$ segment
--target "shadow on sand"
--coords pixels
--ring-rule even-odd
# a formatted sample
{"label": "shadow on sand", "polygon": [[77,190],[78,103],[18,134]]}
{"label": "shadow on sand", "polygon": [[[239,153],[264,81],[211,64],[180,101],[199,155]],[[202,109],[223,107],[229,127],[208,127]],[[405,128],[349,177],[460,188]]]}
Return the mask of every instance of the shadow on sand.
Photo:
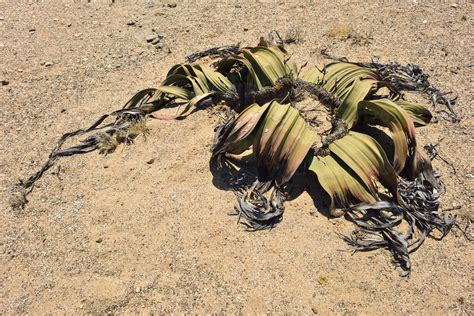
{"label": "shadow on sand", "polygon": [[[216,159],[211,159],[209,165],[213,178],[212,182],[215,187],[221,190],[228,191],[238,191],[250,187],[257,179],[257,171],[254,166],[247,164],[240,164],[236,167],[228,163],[224,163],[220,164]],[[306,191],[310,196],[313,201],[314,205],[318,212],[328,218],[332,218],[329,210],[330,204],[330,200],[329,196],[320,185],[316,176],[312,172],[306,171],[297,171],[285,188],[285,192],[287,196],[286,201],[291,201],[297,199],[300,195]]]}

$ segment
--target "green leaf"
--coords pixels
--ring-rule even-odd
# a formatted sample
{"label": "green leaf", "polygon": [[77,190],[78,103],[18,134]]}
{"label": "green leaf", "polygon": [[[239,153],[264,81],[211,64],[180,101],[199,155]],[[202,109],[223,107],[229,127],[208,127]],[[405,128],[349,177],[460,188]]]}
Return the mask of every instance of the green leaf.
{"label": "green leaf", "polygon": [[397,176],[387,157],[382,147],[378,144],[376,140],[369,136],[358,132],[351,131],[344,137],[335,141],[329,145],[330,151],[340,158],[343,162],[357,174],[370,191],[375,194],[377,190],[374,181],[378,180],[391,192],[393,196],[397,196]]}
{"label": "green leaf", "polygon": [[208,92],[210,93],[206,93],[193,97],[187,104],[186,102],[185,107],[182,111],[178,111],[177,116],[177,118],[182,118],[192,113],[193,110],[196,109],[197,105],[203,100],[208,97],[212,95],[214,92]]}
{"label": "green leaf", "polygon": [[225,140],[223,141],[222,146],[215,151],[216,153],[223,152],[227,152],[235,154],[241,153],[250,146],[245,145],[249,142],[247,140],[251,138],[251,142],[253,143],[253,139],[251,136],[262,117],[271,103],[267,103],[261,106],[255,103],[249,106],[237,116],[230,128]]}
{"label": "green leaf", "polygon": [[206,78],[212,85],[214,87],[219,91],[223,93],[225,93],[231,91],[233,87],[233,85],[229,79],[222,74],[209,68],[209,67],[202,65],[198,67],[202,70]]}
{"label": "green leaf", "polygon": [[187,100],[190,100],[193,96],[194,98],[194,93],[190,91],[187,89],[175,86],[161,86],[157,88],[157,91],[176,97]]}
{"label": "green leaf", "polygon": [[380,124],[389,128],[391,133],[392,138],[394,145],[394,158],[393,165],[398,174],[400,173],[404,168],[409,152],[409,146],[416,146],[415,128],[413,123],[405,111],[390,100],[386,99],[378,99],[380,100],[363,101],[359,103],[359,115],[364,117],[369,120],[376,119],[376,123]]}
{"label": "green leaf", "polygon": [[219,67],[218,71],[222,73],[229,74],[232,70],[236,63],[241,62],[249,72],[246,78],[240,78],[246,83],[247,89],[254,90],[259,90],[266,86],[273,86],[281,77],[291,76],[295,77],[297,72],[296,64],[293,62],[287,59],[287,55],[281,50],[274,46],[270,46],[266,47],[262,46],[256,46],[258,47],[244,48],[235,56],[226,59]]}
{"label": "green leaf", "polygon": [[272,136],[270,141],[271,145],[268,151],[267,156],[270,171],[273,176],[276,176],[280,169],[280,155],[284,145],[288,137],[291,132],[296,121],[301,118],[297,109],[290,107],[281,123],[275,131]]}
{"label": "green leaf", "polygon": [[324,73],[321,71],[316,67],[311,67],[310,69],[305,72],[301,78],[302,80],[313,83],[320,84],[322,81],[324,77]]}
{"label": "green leaf", "polygon": [[425,107],[419,104],[403,100],[400,100],[393,102],[404,109],[408,114],[416,125],[422,126],[426,125],[431,121],[432,117],[432,115],[430,111]]}
{"label": "green leaf", "polygon": [[[296,171],[306,156],[311,146],[314,141],[316,135],[316,131],[310,130],[307,126],[305,122],[303,128],[297,135],[295,139],[293,140],[293,144],[287,157],[286,161],[284,161],[283,170],[280,177],[277,180],[277,184],[281,185],[289,181]],[[291,140],[289,136],[285,142],[290,142]],[[304,122],[304,118],[299,117],[299,120]]]}
{"label": "green leaf", "polygon": [[[154,88],[147,88],[149,89],[144,89],[140,91],[136,94],[127,102],[123,108],[124,109],[128,109],[136,107],[145,96],[150,95],[156,93],[156,89]],[[150,101],[147,102],[150,103]]]}
{"label": "green leaf", "polygon": [[347,94],[353,83],[358,79],[362,80],[365,79],[371,79],[377,81],[381,80],[380,76],[374,70],[356,65],[351,63],[339,62],[334,62],[325,66],[321,72],[316,68],[310,69],[304,77],[303,75],[303,80],[323,85],[324,88],[330,92],[334,93],[341,99]]}
{"label": "green leaf", "polygon": [[254,150],[257,160],[257,166],[262,170],[269,172],[271,171],[269,167],[270,160],[268,160],[267,153],[271,146],[271,142],[272,136],[275,131],[282,122],[290,106],[289,104],[282,105],[275,101],[270,103],[268,112],[267,112],[263,121],[259,128],[254,141]]}
{"label": "green leaf", "polygon": [[362,80],[358,77],[354,82],[350,91],[345,97],[342,102],[337,112],[337,116],[342,119],[347,123],[349,130],[353,125],[357,120],[358,106],[359,102],[365,99],[376,82],[375,80],[370,79],[366,79]]}
{"label": "green leaf", "polygon": [[314,156],[310,165],[309,170],[315,173],[321,186],[329,195],[331,202],[330,208],[334,209],[336,205],[336,202],[345,207],[350,206],[351,197],[363,202],[372,203],[377,200],[374,194],[368,191],[366,187],[359,181],[355,178],[331,156],[320,157],[318,156]]}

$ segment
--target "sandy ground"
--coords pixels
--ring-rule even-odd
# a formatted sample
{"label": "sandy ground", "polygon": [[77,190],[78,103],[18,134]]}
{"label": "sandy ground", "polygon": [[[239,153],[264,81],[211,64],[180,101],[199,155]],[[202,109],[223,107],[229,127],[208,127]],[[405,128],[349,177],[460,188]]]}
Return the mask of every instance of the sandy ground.
{"label": "sandy ground", "polygon": [[[460,123],[442,122],[417,130],[422,143],[440,143],[441,155],[455,167],[435,159],[447,189],[441,208],[462,207],[456,212],[462,220],[472,219],[473,183],[473,89],[471,76],[473,67],[473,5],[463,1],[456,6],[428,1],[381,1],[368,4],[364,1],[305,1],[289,4],[279,1],[238,2],[177,2],[175,6],[149,1],[118,1],[114,4],[45,1],[37,3],[0,1],[0,80],[9,81],[0,87],[1,110],[0,167],[0,248],[0,314],[163,312],[207,312],[252,313],[281,312],[355,314],[474,314],[473,245],[456,229],[442,241],[428,240],[422,248],[411,256],[413,269],[411,278],[400,278],[387,251],[352,254],[337,233],[350,233],[354,226],[343,219],[330,220],[314,210],[317,198],[305,192],[287,204],[283,222],[271,231],[248,233],[227,213],[233,209],[234,197],[209,170],[210,146],[217,118],[203,110],[180,122],[151,121],[149,136],[104,158],[96,153],[63,160],[39,182],[25,210],[13,211],[8,202],[13,184],[39,168],[60,135],[66,131],[86,126],[102,114],[121,107],[137,90],[158,85],[170,66],[183,61],[186,54],[208,48],[238,42],[256,43],[258,37],[274,30],[300,33],[304,42],[287,47],[300,64],[306,61],[311,65],[324,61],[321,50],[358,61],[378,57],[384,62],[418,63],[442,90],[458,92]],[[166,34],[158,49],[144,40],[152,29]],[[350,37],[338,34],[340,29],[350,29]]]}

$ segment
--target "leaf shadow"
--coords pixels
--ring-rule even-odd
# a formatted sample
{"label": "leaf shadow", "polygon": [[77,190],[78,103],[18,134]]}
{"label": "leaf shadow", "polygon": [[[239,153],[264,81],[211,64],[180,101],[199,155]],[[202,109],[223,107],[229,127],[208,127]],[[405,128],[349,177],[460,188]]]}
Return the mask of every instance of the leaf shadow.
{"label": "leaf shadow", "polygon": [[388,159],[393,162],[394,156],[394,144],[392,138],[381,128],[373,126],[367,124],[363,126],[358,125],[353,128],[353,132],[354,131],[366,134],[370,136],[376,140],[380,145],[386,154]]}
{"label": "leaf shadow", "polygon": [[321,186],[318,181],[316,175],[311,172],[308,171],[304,172],[297,172],[292,178],[289,182],[285,192],[289,195],[287,201],[291,201],[296,199],[306,191],[311,198],[316,209],[320,214],[328,218],[334,218],[330,213],[330,206],[331,204],[329,195],[325,191]]}
{"label": "leaf shadow", "polygon": [[257,178],[256,174],[256,169],[251,167],[250,165],[240,164],[236,164],[239,166],[237,167],[231,164],[230,161],[219,161],[215,158],[211,158],[209,162],[209,168],[213,177],[212,182],[215,187],[221,190],[226,191],[234,191],[250,186]]}
{"label": "leaf shadow", "polygon": [[[250,164],[237,164],[238,167],[223,161],[220,162],[215,159],[211,158],[209,162],[210,171],[213,177],[212,182],[215,187],[224,191],[236,191],[251,186],[257,179],[257,169]],[[328,218],[334,217],[330,213],[330,200],[329,196],[320,185],[316,176],[312,172],[304,171],[297,171],[288,183],[284,190],[287,197],[286,201],[291,201],[296,199],[306,191],[312,200],[317,211],[324,216]]]}

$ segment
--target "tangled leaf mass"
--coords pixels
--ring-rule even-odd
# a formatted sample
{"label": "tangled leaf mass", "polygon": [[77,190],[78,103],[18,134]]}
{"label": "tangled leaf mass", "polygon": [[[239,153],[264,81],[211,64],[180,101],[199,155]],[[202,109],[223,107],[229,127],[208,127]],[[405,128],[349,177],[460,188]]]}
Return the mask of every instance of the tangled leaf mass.
{"label": "tangled leaf mass", "polygon": [[[307,175],[307,181],[316,181],[325,193],[316,198],[326,202],[327,209],[332,216],[343,216],[358,227],[353,234],[342,238],[357,252],[386,248],[393,253],[394,261],[402,270],[401,276],[409,275],[411,267],[409,254],[419,248],[428,236],[443,239],[454,223],[454,217],[446,215],[442,217],[439,212],[440,197],[444,190],[437,173],[432,169],[431,160],[437,154],[432,147],[428,147],[430,158],[417,143],[415,128],[429,124],[432,118],[430,111],[422,105],[409,101],[404,93],[420,92],[427,96],[433,105],[438,104],[445,106],[446,110],[437,110],[454,122],[459,120],[454,110],[455,98],[450,98],[429,83],[427,75],[416,65],[369,63],[354,63],[340,58],[320,68],[313,67],[301,74],[283,46],[292,39],[283,39],[274,31],[267,40],[262,38],[257,46],[232,45],[214,48],[189,55],[186,63],[173,66],[160,86],[141,90],[121,109],[101,117],[90,127],[63,134],[40,170],[18,185],[17,198],[12,204],[20,208],[27,202],[26,195],[32,191],[34,185],[59,158],[96,151],[103,154],[110,154],[121,144],[131,144],[137,136],[147,134],[146,122],[148,118],[182,120],[197,110],[219,106],[221,119],[215,130],[214,142],[211,148],[211,170],[232,175],[227,181],[238,197],[234,212],[249,231],[272,228],[283,220],[284,208],[295,174]],[[310,104],[310,110],[321,114],[316,117],[307,115],[298,105],[304,102]],[[85,136],[81,143],[64,149],[65,142],[77,136]],[[324,120],[332,126],[326,130],[317,130]],[[209,66],[199,61],[205,57],[214,62]],[[379,132],[369,133],[370,128]]]}

